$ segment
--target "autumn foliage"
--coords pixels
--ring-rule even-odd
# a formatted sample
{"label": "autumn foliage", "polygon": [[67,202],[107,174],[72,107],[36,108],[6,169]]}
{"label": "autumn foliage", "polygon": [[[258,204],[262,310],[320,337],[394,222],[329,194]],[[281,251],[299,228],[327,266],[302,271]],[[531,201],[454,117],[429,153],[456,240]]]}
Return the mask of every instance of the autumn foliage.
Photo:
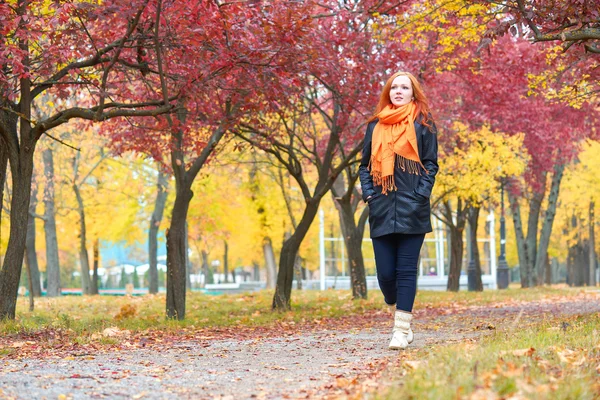
{"label": "autumn foliage", "polygon": [[[85,196],[106,196],[120,203],[136,188],[146,213],[155,196],[148,188],[157,168],[172,180],[166,223],[160,225],[167,242],[167,315],[173,318],[185,317],[185,274],[190,239],[203,242],[198,253],[237,237],[226,216],[238,212],[262,212],[245,219],[259,238],[234,239],[249,249],[247,261],[262,265],[261,242],[275,240],[279,261],[281,301],[274,301],[276,308],[290,308],[292,273],[298,254],[313,249],[302,241],[314,234],[313,221],[326,194],[341,175],[346,181],[346,222],[365,209],[354,191],[355,170],[366,119],[370,117],[383,82],[394,70],[412,71],[424,84],[440,134],[443,171],[433,199],[438,214],[464,216],[467,209],[498,206],[497,188],[505,182],[511,193],[513,214],[518,219],[522,205],[530,209],[530,231],[515,236],[541,252],[524,258],[538,276],[546,260],[563,171],[598,134],[598,2],[485,1],[363,1],[340,2],[117,0],[60,2],[14,0],[0,3],[0,199],[10,212],[10,230],[3,224],[5,248],[0,275],[0,315],[13,318],[26,243],[26,228],[29,217],[36,170],[42,164],[35,159],[41,138],[73,147],[99,146],[98,154],[87,159],[90,182],[75,173],[72,180]],[[130,236],[121,223],[102,229],[98,210],[109,210],[98,204],[88,208],[94,239],[118,240],[117,235]],[[259,182],[267,176],[276,177],[282,195],[275,201],[245,184],[245,178]],[[107,193],[118,188],[100,182],[112,173],[124,180],[118,184],[128,186],[128,177],[146,174],[143,185],[124,188],[118,196]],[[235,179],[221,180],[213,174],[235,174],[229,169],[206,169],[222,161],[256,164],[247,170],[237,166]],[[95,161],[109,157],[131,164],[132,176],[114,165],[93,167]],[[453,273],[460,274],[462,247],[453,249]],[[135,205],[114,211],[136,218]],[[539,245],[532,246],[537,237],[539,214],[544,221]],[[85,135],[71,135],[65,125],[70,123]],[[291,187],[300,194],[295,201],[284,192]],[[219,193],[225,188],[252,200]],[[260,186],[273,192],[273,180]],[[87,248],[81,222],[81,248]],[[463,224],[452,228],[462,238]],[[60,159],[73,165],[71,155]],[[274,219],[287,220],[275,227]],[[270,166],[261,171],[260,162]],[[185,227],[192,220],[197,226]]]}

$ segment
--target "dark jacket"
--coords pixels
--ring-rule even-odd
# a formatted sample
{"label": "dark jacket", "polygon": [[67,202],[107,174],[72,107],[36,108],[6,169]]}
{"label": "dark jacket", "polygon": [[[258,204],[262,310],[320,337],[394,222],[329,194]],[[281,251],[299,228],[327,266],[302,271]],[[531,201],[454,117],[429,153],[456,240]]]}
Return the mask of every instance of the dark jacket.
{"label": "dark jacket", "polygon": [[374,186],[368,166],[371,156],[371,148],[372,136],[377,120],[369,123],[366,132],[359,171],[362,190],[362,197],[365,202],[369,196],[373,196],[368,200],[369,210],[369,221],[371,237],[377,237],[393,233],[416,234],[427,233],[432,231],[430,216],[430,197],[439,167],[437,161],[438,146],[435,125],[431,121],[432,129],[420,124],[418,119],[415,125],[419,154],[421,161],[429,173],[422,171],[421,175],[410,174],[395,166],[394,171],[394,177],[397,191],[388,192],[386,196],[381,193],[381,186]]}

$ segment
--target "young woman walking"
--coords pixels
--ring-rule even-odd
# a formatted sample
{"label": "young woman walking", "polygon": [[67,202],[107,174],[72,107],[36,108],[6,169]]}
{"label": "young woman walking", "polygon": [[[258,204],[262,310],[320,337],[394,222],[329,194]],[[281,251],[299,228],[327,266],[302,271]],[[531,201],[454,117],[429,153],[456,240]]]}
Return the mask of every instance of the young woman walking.
{"label": "young woman walking", "polygon": [[437,157],[438,149],[435,124],[432,119],[427,99],[420,84],[413,75],[407,72],[397,72],[390,77],[384,87],[374,114],[369,120],[364,143],[360,173],[363,200],[368,203],[370,232],[374,249],[378,281],[386,303],[395,309],[393,331],[389,349],[405,349],[413,340],[413,333],[410,326],[414,301],[416,293],[418,260],[425,234],[432,231],[430,216],[430,197],[438,169]]}

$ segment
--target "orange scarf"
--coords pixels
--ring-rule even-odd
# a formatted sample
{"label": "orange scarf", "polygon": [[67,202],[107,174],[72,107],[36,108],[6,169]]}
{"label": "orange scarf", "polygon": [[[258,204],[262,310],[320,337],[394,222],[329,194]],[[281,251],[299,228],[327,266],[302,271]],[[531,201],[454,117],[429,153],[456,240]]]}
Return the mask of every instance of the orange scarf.
{"label": "orange scarf", "polygon": [[382,186],[382,193],[386,194],[390,191],[397,189],[394,180],[394,163],[397,158],[398,167],[408,173],[421,175],[419,166],[426,170],[419,158],[418,147],[414,122],[417,116],[417,109],[414,101],[397,108],[391,104],[385,107],[377,116],[379,120],[374,129],[372,140],[371,158],[369,167],[375,185]]}

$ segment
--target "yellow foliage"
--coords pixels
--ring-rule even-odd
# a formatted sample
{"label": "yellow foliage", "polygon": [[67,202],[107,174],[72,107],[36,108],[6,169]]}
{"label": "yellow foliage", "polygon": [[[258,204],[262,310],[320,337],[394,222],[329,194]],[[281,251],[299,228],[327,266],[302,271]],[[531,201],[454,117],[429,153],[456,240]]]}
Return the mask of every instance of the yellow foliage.
{"label": "yellow foliage", "polygon": [[453,129],[456,133],[456,146],[447,154],[440,146],[440,172],[437,179],[434,194],[440,196],[456,196],[475,204],[480,204],[498,191],[500,178],[522,175],[529,158],[522,145],[523,135],[508,136],[500,132],[493,132],[486,125],[475,131],[469,129],[466,125],[455,123]]}
{"label": "yellow foliage", "polygon": [[[588,140],[584,145],[581,152],[575,162],[566,168],[560,188],[555,227],[551,244],[557,255],[562,258],[566,257],[568,247],[580,240],[585,240],[589,238],[589,216],[590,206],[593,201],[596,212],[598,210],[600,201],[600,160],[600,142]],[[598,241],[600,234],[598,223],[598,211],[596,217],[595,231],[597,252],[599,250]]]}

